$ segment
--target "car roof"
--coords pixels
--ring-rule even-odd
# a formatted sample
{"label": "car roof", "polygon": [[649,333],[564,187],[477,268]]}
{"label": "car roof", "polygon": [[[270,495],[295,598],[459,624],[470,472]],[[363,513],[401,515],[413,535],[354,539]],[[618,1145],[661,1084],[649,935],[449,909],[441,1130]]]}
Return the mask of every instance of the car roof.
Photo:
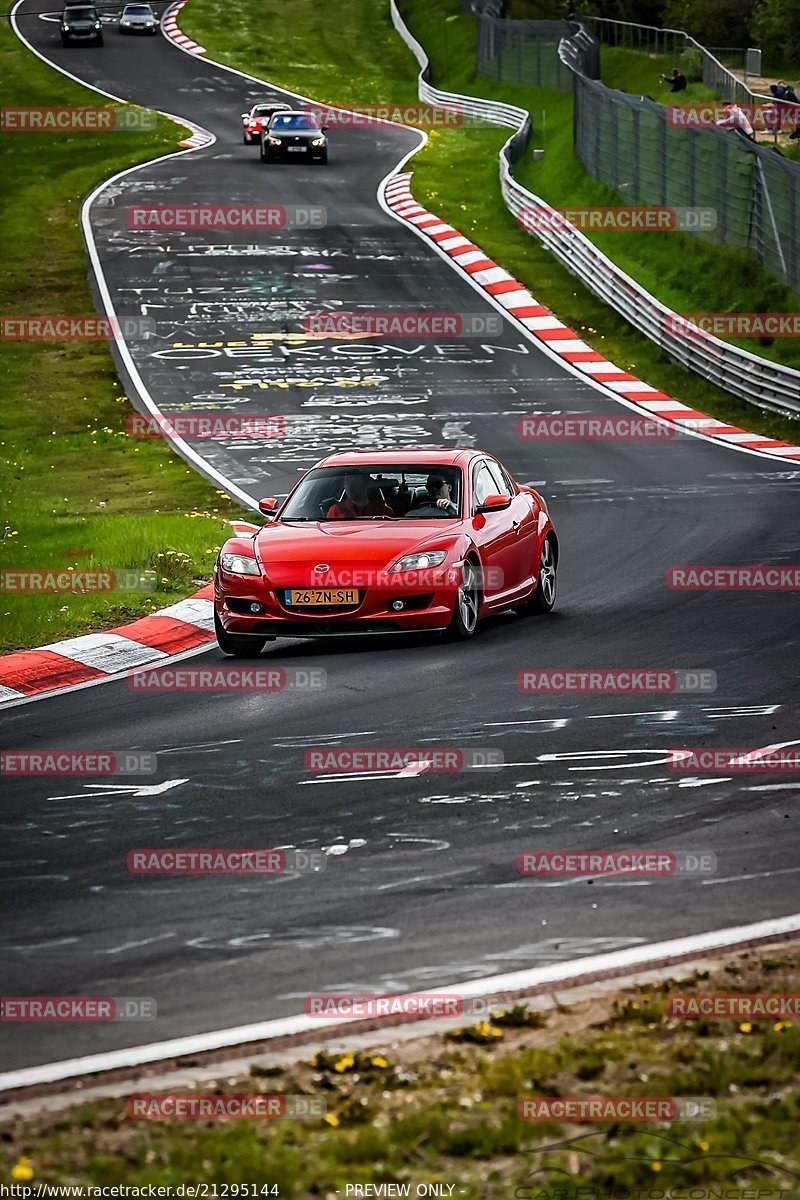
{"label": "car roof", "polygon": [[362,466],[367,458],[371,465],[390,468],[397,465],[442,466],[462,465],[473,458],[481,456],[484,452],[473,448],[445,446],[417,448],[384,450],[352,450],[330,454],[315,464],[316,467],[325,466]]}

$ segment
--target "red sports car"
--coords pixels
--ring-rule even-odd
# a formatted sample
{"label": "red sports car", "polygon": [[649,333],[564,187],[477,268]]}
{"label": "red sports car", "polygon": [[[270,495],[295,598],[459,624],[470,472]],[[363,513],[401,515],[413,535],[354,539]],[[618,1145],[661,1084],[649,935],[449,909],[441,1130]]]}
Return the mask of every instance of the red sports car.
{"label": "red sports car", "polygon": [[261,131],[267,129],[272,118],[275,114],[287,110],[290,105],[272,103],[255,103],[248,112],[241,114],[243,129],[243,140],[245,144],[261,144]]}
{"label": "red sports car", "polygon": [[491,454],[472,449],[427,449],[422,450],[354,451],[329,455],[305,474],[282,504],[272,497],[259,502],[268,522],[262,529],[243,524],[221,549],[214,571],[215,631],[222,652],[238,656],[258,655],[267,639],[384,633],[443,631],[458,639],[472,638],[482,617],[512,607],[547,613],[554,607],[559,546],[545,501],[533,488],[519,485]]}

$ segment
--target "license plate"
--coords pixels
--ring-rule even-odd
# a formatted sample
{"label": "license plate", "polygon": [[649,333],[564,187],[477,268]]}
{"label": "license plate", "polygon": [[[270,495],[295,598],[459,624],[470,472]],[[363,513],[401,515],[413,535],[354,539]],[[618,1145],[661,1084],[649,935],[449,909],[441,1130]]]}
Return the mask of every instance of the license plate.
{"label": "license plate", "polygon": [[306,147],[302,146],[291,146],[287,148],[289,152],[302,153],[306,151]]}
{"label": "license plate", "polygon": [[293,606],[351,606],[358,604],[358,591],[354,589],[311,589],[297,590],[293,589],[287,592],[287,604]]}

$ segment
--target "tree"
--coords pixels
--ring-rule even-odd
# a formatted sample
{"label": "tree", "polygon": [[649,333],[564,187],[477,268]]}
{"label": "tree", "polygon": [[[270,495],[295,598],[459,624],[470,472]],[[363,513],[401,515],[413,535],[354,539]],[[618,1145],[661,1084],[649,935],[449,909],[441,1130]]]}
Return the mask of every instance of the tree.
{"label": "tree", "polygon": [[[752,16],[755,0],[667,0],[663,14],[663,22],[665,26],[684,30],[704,46],[746,47],[749,42],[749,24]],[[783,0],[788,7],[796,4],[798,0]]]}
{"label": "tree", "polygon": [[759,0],[750,24],[751,43],[761,48],[767,61],[782,65],[795,80],[800,78],[800,0]]}

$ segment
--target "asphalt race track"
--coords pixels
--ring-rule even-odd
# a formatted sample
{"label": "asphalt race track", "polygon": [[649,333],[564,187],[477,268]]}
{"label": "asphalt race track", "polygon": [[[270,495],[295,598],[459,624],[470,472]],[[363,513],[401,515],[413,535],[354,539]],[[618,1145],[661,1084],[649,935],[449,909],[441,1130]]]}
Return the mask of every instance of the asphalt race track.
{"label": "asphalt race track", "polygon": [[[302,1012],[307,991],[409,991],[791,913],[798,906],[798,791],[791,775],[678,776],[664,767],[664,750],[686,745],[757,748],[797,738],[797,602],[793,592],[672,592],[664,580],[671,564],[797,563],[800,470],[692,437],[628,442],[525,442],[517,436],[517,418],[530,412],[622,414],[624,406],[567,372],[505,320],[502,336],[450,342],[291,343],[303,315],[332,305],[496,314],[451,267],[378,205],[378,183],[418,142],[402,128],[331,130],[330,164],[262,167],[255,148],[242,145],[239,114],[254,98],[279,94],[179,51],[164,39],[123,39],[109,29],[104,49],[61,49],[56,24],[41,19],[27,0],[19,12],[19,29],[51,62],[116,95],[186,117],[216,135],[215,144],[135,171],[102,191],[92,207],[92,230],[117,312],[156,317],[158,335],[129,346],[140,379],[165,413],[199,410],[283,414],[287,435],[278,442],[197,443],[213,467],[251,497],[286,492],[297,475],[334,446],[478,445],[496,454],[522,482],[534,482],[549,500],[561,543],[559,602],[551,618],[503,616],[464,646],[429,639],[268,644],[263,663],[325,670],[327,688],[271,694],[133,693],[124,680],[9,709],[1,715],[3,748],[147,750],[159,755],[156,775],[125,780],[27,779],[3,790],[4,987],[7,994],[153,996],[158,1021],[104,1025],[18,1025],[0,1034],[6,1069]],[[717,875],[695,878],[541,881],[519,877],[515,858],[522,849],[629,847],[707,850],[717,855]],[[126,871],[126,853],[141,846],[293,847],[328,850],[327,868],[315,875],[135,878]],[[326,227],[242,235],[131,230],[125,218],[129,204],[201,201],[322,205]],[[517,690],[518,670],[533,667],[693,667],[717,672],[718,690],[706,695],[531,697]],[[502,769],[329,780],[304,770],[305,747],[336,745],[489,748],[503,752]],[[214,648],[191,660],[194,666],[223,661]]]}

